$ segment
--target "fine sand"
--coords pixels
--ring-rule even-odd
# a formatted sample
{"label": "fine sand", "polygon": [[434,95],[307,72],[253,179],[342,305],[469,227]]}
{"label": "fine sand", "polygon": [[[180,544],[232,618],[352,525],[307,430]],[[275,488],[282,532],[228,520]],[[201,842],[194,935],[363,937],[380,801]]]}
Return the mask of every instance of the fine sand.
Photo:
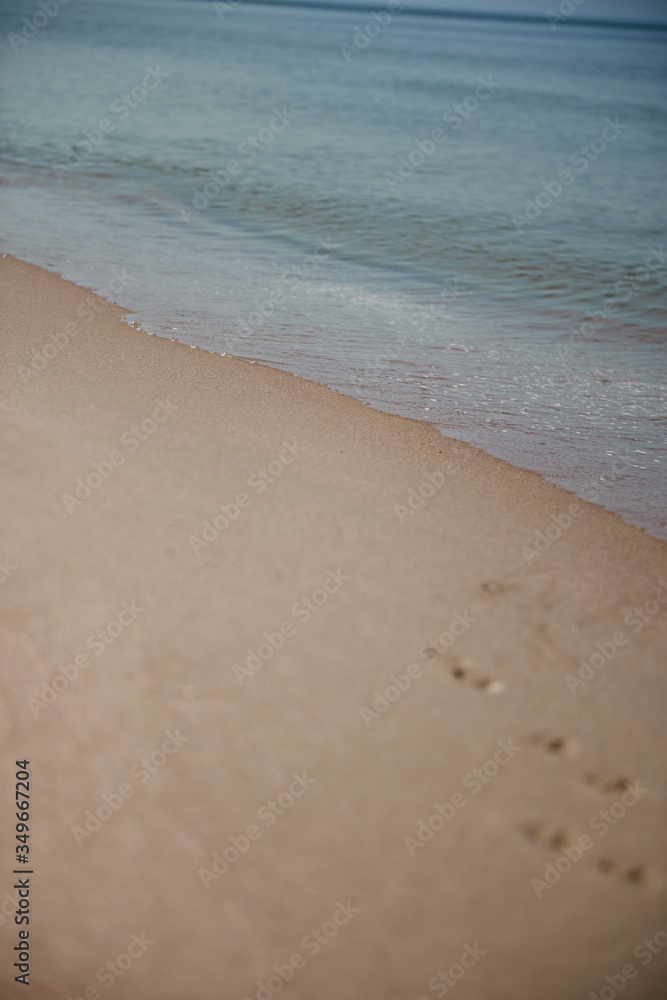
{"label": "fine sand", "polygon": [[[121,321],[122,310],[43,270],[7,257],[0,259],[3,285],[1,407],[4,480],[0,578],[4,696],[0,706],[2,837],[0,993],[7,998],[152,1000],[405,1000],[450,994],[458,1000],[567,1000],[610,994],[623,978],[623,1000],[663,997],[667,957],[644,949],[667,925],[664,837],[665,697],[666,546],[618,517],[528,473],[443,437],[427,424],[382,414],[316,384],[261,366],[146,335]],[[30,991],[14,980],[15,760],[30,759]],[[585,684],[571,681],[593,655]]]}

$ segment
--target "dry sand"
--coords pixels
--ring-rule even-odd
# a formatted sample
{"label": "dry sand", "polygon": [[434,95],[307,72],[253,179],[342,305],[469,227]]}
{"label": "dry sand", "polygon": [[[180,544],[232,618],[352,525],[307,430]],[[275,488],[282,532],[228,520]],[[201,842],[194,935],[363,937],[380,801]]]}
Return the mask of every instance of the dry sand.
{"label": "dry sand", "polygon": [[[565,1000],[610,994],[622,966],[634,965],[623,999],[663,997],[667,956],[634,949],[666,926],[664,674],[666,545],[616,517],[528,473],[443,437],[427,425],[373,411],[322,386],[246,361],[212,355],[129,328],[119,309],[50,273],[6,257],[2,267],[2,436],[4,483],[1,585],[4,700],[1,710],[2,898],[0,985],[3,997],[107,997],[126,1000],[404,1000],[453,994],[457,1000]],[[30,991],[14,980],[14,761],[29,757],[31,806]],[[287,637],[255,670],[234,670],[282,627]],[[612,657],[572,691],[567,682],[596,652],[596,642]],[[200,547],[203,525],[223,511],[238,515]],[[81,504],[62,500],[96,469],[103,470]],[[584,836],[591,840],[570,869],[564,851]],[[420,489],[428,498],[413,512],[406,499]]]}

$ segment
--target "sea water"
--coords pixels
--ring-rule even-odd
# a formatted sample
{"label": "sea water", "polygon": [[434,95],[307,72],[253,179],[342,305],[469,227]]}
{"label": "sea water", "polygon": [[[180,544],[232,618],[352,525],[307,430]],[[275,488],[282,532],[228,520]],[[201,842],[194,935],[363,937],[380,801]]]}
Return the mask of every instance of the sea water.
{"label": "sea water", "polygon": [[196,0],[74,0],[39,18],[35,2],[5,0],[0,11],[2,106],[0,245],[4,251],[49,268],[128,307],[144,329],[210,350],[249,357],[321,382],[384,410],[427,420],[447,434],[529,468],[667,539],[664,504],[667,439],[665,401],[667,272],[664,177],[667,148],[667,33],[642,29],[446,18],[413,13],[409,4],[380,2],[367,12]]}

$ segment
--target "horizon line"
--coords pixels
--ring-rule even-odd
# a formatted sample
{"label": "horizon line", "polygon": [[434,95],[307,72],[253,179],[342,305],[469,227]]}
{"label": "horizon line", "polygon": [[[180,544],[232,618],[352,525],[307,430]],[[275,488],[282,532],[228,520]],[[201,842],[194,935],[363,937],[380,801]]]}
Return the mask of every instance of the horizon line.
{"label": "horizon line", "polygon": [[[540,24],[549,23],[546,12],[542,15],[486,11],[468,11],[455,8],[408,7],[409,0],[403,0],[402,10],[390,13],[435,17]],[[355,2],[347,3],[343,0],[264,0],[241,0],[240,6],[244,4],[326,10],[347,11],[358,13],[371,13],[378,8],[378,4],[369,4]],[[566,17],[560,24],[570,26],[662,31],[667,31],[667,23],[584,18]],[[203,0],[203,2],[216,2],[216,0]],[[380,10],[387,4],[380,3]]]}

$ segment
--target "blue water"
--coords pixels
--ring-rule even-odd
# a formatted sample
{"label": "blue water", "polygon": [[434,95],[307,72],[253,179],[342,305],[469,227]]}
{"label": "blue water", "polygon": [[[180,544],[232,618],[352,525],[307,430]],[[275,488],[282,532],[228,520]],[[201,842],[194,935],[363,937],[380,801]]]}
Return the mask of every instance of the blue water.
{"label": "blue water", "polygon": [[211,350],[251,357],[322,382],[391,412],[429,420],[446,433],[533,470],[666,539],[666,290],[664,167],[667,151],[667,33],[642,30],[438,18],[394,11],[390,23],[363,13],[229,2],[225,10],[203,0],[71,0],[26,42],[14,38],[37,4],[5,0],[0,15],[2,37],[1,248],[103,293],[133,310],[142,328]]}

